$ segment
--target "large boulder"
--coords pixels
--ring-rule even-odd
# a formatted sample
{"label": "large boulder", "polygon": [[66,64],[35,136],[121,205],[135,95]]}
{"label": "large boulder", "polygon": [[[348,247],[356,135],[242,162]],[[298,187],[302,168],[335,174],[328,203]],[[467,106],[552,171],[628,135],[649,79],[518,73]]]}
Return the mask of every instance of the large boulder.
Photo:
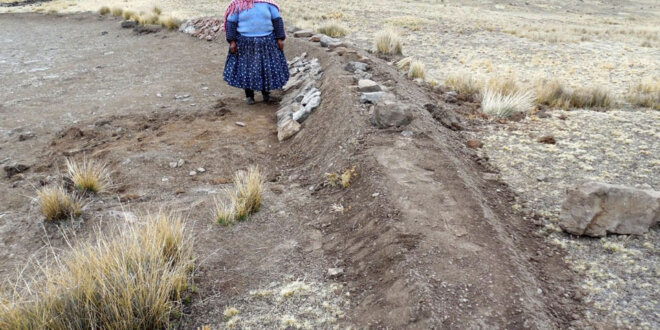
{"label": "large boulder", "polygon": [[660,192],[651,190],[644,190],[618,185],[613,185],[597,182],[585,182],[567,191],[567,197],[562,206],[559,226],[570,234],[598,237],[605,236],[609,233],[618,234],[635,234],[640,235],[646,233],[650,227],[660,222]]}
{"label": "large boulder", "polygon": [[376,106],[370,119],[371,124],[376,127],[382,129],[393,127],[400,127],[408,125],[413,119],[412,110],[407,106],[395,103],[391,104],[378,105]]}

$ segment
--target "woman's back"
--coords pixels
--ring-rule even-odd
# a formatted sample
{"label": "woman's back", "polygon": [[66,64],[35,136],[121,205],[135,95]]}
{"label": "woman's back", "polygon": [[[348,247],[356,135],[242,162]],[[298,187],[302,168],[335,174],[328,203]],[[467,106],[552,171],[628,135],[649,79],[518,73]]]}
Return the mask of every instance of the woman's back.
{"label": "woman's back", "polygon": [[236,14],[229,15],[227,19],[230,22],[238,22],[238,32],[242,35],[248,37],[257,37],[266,36],[272,33],[274,28],[273,27],[272,20],[280,17],[279,12],[275,6],[267,3],[254,3],[254,7]]}

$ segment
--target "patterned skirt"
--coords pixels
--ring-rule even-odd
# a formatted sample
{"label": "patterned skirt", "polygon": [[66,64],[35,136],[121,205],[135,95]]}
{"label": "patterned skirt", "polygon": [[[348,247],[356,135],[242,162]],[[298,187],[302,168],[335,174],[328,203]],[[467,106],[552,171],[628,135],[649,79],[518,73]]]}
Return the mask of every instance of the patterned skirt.
{"label": "patterned skirt", "polygon": [[287,62],[284,53],[278,47],[273,34],[262,37],[247,37],[239,36],[237,40],[237,46],[238,50],[236,54],[229,53],[225,65],[223,77],[226,82],[231,86],[244,89],[250,89],[258,91],[268,91],[282,88],[287,82],[289,78],[289,71]]}

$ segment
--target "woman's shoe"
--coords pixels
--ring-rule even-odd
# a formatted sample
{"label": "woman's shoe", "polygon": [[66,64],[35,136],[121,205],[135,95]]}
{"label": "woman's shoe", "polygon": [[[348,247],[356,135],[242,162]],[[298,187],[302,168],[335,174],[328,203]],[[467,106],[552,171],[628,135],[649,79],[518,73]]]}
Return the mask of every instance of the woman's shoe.
{"label": "woman's shoe", "polygon": [[256,104],[256,102],[254,98],[255,97],[247,97],[246,100],[246,104],[248,105],[252,105]]}
{"label": "woman's shoe", "polygon": [[269,96],[264,96],[264,102],[267,103],[275,104],[280,102],[280,99],[278,97],[267,95]]}

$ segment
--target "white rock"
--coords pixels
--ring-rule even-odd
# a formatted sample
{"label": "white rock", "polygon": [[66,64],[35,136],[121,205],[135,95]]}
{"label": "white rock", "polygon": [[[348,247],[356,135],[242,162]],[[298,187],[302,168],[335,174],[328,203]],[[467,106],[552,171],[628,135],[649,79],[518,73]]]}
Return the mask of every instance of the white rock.
{"label": "white rock", "polygon": [[196,171],[199,173],[203,173],[206,172],[205,168],[201,167],[199,169],[198,167]]}
{"label": "white rock", "polygon": [[358,91],[361,92],[377,92],[381,91],[381,89],[380,85],[372,80],[366,79],[360,79],[358,82]]}
{"label": "white rock", "polygon": [[194,176],[198,174],[197,173],[196,171],[190,171],[189,174],[190,176]]}
{"label": "white rock", "polygon": [[186,163],[184,159],[179,159],[177,162],[177,167],[181,167],[182,166]]}
{"label": "white rock", "polygon": [[299,132],[302,126],[296,121],[292,119],[287,119],[278,124],[278,140],[281,142],[290,138]]}
{"label": "white rock", "polygon": [[328,277],[331,278],[336,278],[341,277],[344,273],[344,269],[342,268],[329,268],[327,272]]}
{"label": "white rock", "polygon": [[242,122],[235,122],[236,125],[242,127],[246,127],[246,124]]}

